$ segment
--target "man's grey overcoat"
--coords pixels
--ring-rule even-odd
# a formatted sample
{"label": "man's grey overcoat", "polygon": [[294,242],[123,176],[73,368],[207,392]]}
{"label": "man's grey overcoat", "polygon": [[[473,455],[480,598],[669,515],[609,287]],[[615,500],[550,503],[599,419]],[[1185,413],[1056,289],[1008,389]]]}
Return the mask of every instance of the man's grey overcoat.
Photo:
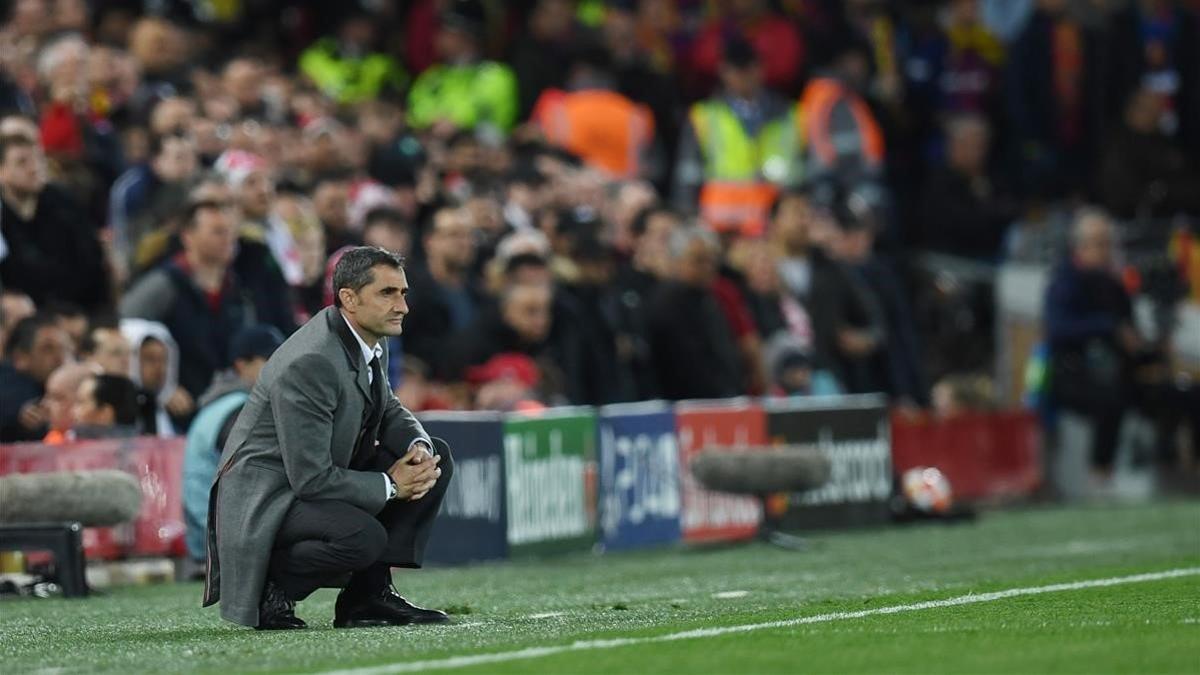
{"label": "man's grey overcoat", "polygon": [[[293,500],[336,500],[350,503],[372,514],[379,513],[386,503],[386,484],[380,473],[348,469],[362,430],[371,392],[364,355],[337,307],[328,307],[295,332],[269,359],[228,437],[210,495],[207,544],[208,555],[204,607],[220,601],[222,618],[248,626],[257,625],[259,600],[276,534]],[[430,440],[417,419],[397,401],[386,382],[387,354],[385,349],[382,364],[385,409],[375,438],[395,455],[402,455],[416,439]]]}

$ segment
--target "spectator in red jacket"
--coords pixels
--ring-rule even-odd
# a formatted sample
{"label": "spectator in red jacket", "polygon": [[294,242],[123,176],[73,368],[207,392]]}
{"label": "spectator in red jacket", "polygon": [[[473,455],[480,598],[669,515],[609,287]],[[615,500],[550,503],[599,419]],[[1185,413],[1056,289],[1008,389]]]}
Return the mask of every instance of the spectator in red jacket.
{"label": "spectator in red jacket", "polygon": [[705,95],[713,88],[723,53],[723,46],[732,38],[741,38],[752,44],[763,68],[766,85],[786,94],[794,93],[798,83],[798,78],[805,64],[805,47],[796,28],[788,19],[773,12],[765,0],[724,0],[716,3],[719,8],[717,14],[700,32],[693,46],[691,56],[692,75],[696,80],[696,95]]}

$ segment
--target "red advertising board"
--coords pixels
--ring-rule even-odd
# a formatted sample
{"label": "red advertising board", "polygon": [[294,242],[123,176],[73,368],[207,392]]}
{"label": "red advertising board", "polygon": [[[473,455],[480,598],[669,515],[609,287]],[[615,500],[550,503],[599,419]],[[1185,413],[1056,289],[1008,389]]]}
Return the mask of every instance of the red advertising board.
{"label": "red advertising board", "polygon": [[764,447],[766,440],[766,417],[763,408],[755,403],[735,400],[722,402],[683,402],[676,407],[676,421],[679,438],[679,447],[682,506],[682,538],[687,543],[700,543],[743,539],[755,536],[762,515],[760,503],[753,498],[709,491],[702,488],[690,472],[690,462],[701,450],[720,449],[735,453],[749,447]]}
{"label": "red advertising board", "polygon": [[185,438],[136,437],[126,439],[83,441],[64,445],[20,444],[0,446],[0,474],[107,469],[124,470],[137,478],[142,490],[143,499],[139,516],[133,523],[111,528],[87,528],[84,533],[85,551],[90,559],[112,559],[128,555],[151,556],[177,556],[182,554],[182,541],[185,528],[182,511],[182,474]]}
{"label": "red advertising board", "polygon": [[991,501],[1027,497],[1038,487],[1042,479],[1039,428],[1037,418],[1032,412],[1019,410],[987,413],[969,413],[943,419],[895,414],[892,418],[892,452],[895,471],[899,473],[918,466],[936,467],[944,473],[950,482],[955,499],[967,501]]}

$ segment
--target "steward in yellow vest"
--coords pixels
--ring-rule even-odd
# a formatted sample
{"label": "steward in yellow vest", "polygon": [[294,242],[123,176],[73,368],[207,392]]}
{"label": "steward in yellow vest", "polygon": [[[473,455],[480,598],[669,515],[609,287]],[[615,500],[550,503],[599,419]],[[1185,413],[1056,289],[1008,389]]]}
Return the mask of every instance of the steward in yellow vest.
{"label": "steward in yellow vest", "polygon": [[746,236],[760,236],[764,231],[769,210],[779,190],[797,186],[803,178],[801,158],[803,154],[802,123],[797,105],[789,103],[764,88],[761,67],[751,46],[738,40],[726,44],[719,72],[723,89],[720,95],[693,105],[689,113],[675,178],[674,194],[677,206],[687,212],[698,208],[702,221],[719,232],[737,231]]}

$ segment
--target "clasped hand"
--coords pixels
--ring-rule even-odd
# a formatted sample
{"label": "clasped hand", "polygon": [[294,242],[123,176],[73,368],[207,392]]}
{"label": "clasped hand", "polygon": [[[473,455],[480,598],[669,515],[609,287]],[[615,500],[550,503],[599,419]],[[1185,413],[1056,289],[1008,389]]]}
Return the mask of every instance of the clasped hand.
{"label": "clasped hand", "polygon": [[414,443],[403,457],[398,460],[389,468],[388,473],[395,482],[398,490],[398,498],[414,502],[424,497],[435,484],[441,474],[441,470],[438,466],[442,457],[432,455],[427,447],[421,443]]}

